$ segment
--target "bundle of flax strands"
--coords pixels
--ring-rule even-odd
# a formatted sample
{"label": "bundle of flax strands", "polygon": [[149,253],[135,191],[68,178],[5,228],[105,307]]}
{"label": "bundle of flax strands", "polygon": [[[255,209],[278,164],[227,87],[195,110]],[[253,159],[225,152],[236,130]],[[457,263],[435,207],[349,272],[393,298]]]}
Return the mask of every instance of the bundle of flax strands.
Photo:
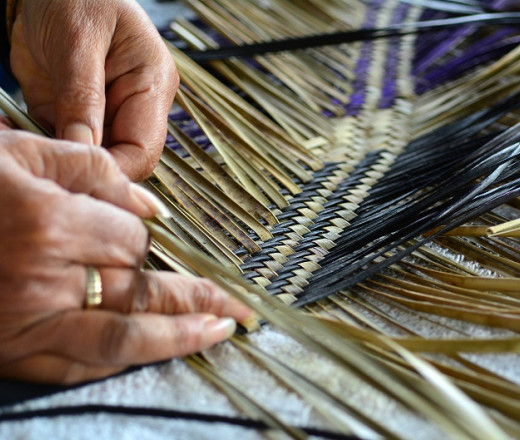
{"label": "bundle of flax strands", "polygon": [[[210,277],[257,311],[260,323],[276,326],[324,359],[339,366],[404,409],[418,414],[451,438],[485,439],[520,438],[520,385],[517,367],[509,376],[493,367],[501,359],[518,366],[520,318],[520,124],[520,55],[519,14],[493,11],[493,5],[482,1],[448,2],[322,0],[189,0],[198,19],[176,21],[164,34],[181,74],[181,85],[170,119],[167,147],[155,172],[144,185],[165,201],[174,217],[147,223],[154,239],[147,266]],[[258,341],[245,333],[228,342],[313,406],[334,433],[375,438],[396,438],[415,434],[395,431],[344,393],[264,351]],[[271,429],[267,434],[304,438],[308,433],[283,421],[250,393],[238,377],[226,372],[210,357],[201,354],[185,361],[226,395],[248,417]],[[244,323],[246,330],[254,331],[255,323]],[[238,52],[214,49],[242,47]]]}

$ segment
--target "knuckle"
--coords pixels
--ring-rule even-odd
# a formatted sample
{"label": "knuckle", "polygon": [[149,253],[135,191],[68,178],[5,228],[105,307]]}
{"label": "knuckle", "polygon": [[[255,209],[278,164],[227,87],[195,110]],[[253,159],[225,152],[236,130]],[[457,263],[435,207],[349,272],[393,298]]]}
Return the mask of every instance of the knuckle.
{"label": "knuckle", "polygon": [[124,175],[119,168],[115,160],[105,148],[88,148],[87,151],[89,152],[91,164],[91,169],[98,174],[102,176],[107,176],[116,179],[125,179]]}
{"label": "knuckle", "polygon": [[223,307],[223,296],[212,281],[206,278],[198,279],[194,287],[193,294],[198,306],[197,308],[202,311],[211,311],[217,313],[219,313]]}
{"label": "knuckle", "polygon": [[113,364],[125,363],[127,359],[129,347],[139,348],[135,346],[137,345],[141,331],[137,323],[131,318],[123,316],[118,316],[105,323],[102,329],[102,337],[99,349],[100,358],[106,363]]}
{"label": "knuckle", "polygon": [[149,240],[146,229],[137,217],[123,211],[119,211],[117,219],[112,219],[113,228],[118,231],[113,236],[103,242],[98,243],[110,257],[114,264],[130,268],[139,269],[141,266],[147,254]]}
{"label": "knuckle", "polygon": [[136,217],[132,216],[133,226],[129,230],[132,235],[133,233],[134,241],[134,246],[131,252],[134,267],[140,268],[145,259],[148,252],[149,247],[150,243],[150,238],[148,232],[146,228],[140,220]]}
{"label": "knuckle", "polygon": [[175,342],[176,352],[179,356],[188,354],[199,350],[202,346],[202,336],[201,331],[197,331],[193,327],[188,321],[182,320],[177,320],[175,327]]}
{"label": "knuckle", "polygon": [[104,106],[105,102],[105,98],[104,91],[92,84],[73,83],[65,87],[62,94],[57,97],[57,101],[66,108],[75,108],[80,104],[89,107],[97,107]]}
{"label": "knuckle", "polygon": [[50,250],[60,248],[63,242],[64,230],[61,217],[56,213],[60,211],[55,208],[57,204],[54,196],[47,196],[44,200],[33,203],[26,207],[27,218],[31,224],[26,230],[32,231],[31,240],[34,244],[35,248]]}
{"label": "knuckle", "polygon": [[47,140],[32,133],[26,132],[19,130],[6,130],[1,133],[1,148],[0,152],[4,160],[13,160],[19,163],[28,164],[28,158],[34,159],[39,157],[39,150],[43,147],[47,147],[48,142]]}
{"label": "knuckle", "polygon": [[157,284],[152,277],[148,277],[144,272],[136,271],[133,280],[131,288],[131,301],[128,309],[123,311],[128,313],[133,312],[143,312],[148,311],[150,301],[148,297],[156,294],[158,288]]}

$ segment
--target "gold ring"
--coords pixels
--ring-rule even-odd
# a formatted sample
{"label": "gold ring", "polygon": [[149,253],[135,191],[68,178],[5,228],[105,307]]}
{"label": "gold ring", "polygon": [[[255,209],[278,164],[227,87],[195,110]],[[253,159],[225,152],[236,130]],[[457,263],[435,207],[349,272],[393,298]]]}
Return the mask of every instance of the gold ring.
{"label": "gold ring", "polygon": [[100,306],[102,302],[102,281],[101,276],[99,270],[92,266],[87,266],[87,280],[86,291],[85,308],[90,309],[95,308]]}

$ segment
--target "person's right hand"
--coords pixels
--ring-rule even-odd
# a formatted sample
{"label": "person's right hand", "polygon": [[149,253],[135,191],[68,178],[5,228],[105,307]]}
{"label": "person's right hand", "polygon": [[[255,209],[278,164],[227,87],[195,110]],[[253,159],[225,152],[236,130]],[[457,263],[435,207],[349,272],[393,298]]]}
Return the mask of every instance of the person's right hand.
{"label": "person's right hand", "polygon": [[[159,208],[152,197],[127,179],[107,152],[102,149],[64,141],[55,141],[15,130],[3,130],[0,136],[0,376],[49,383],[72,383],[108,376],[132,365],[152,362],[199,351],[227,338],[234,332],[235,320],[245,320],[251,311],[207,280],[183,277],[176,274],[140,270],[150,239],[140,218],[156,215]],[[83,309],[88,265],[99,269],[103,285],[103,303],[99,309]]]}

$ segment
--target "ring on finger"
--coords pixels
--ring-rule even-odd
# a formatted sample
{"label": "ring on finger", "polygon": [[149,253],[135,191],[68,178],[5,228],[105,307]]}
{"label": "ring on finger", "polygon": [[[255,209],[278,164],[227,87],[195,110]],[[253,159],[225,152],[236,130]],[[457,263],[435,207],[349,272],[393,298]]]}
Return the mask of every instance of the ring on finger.
{"label": "ring on finger", "polygon": [[85,309],[91,309],[99,307],[101,304],[103,299],[102,294],[102,281],[100,273],[98,269],[92,266],[87,266],[87,282],[86,286]]}

